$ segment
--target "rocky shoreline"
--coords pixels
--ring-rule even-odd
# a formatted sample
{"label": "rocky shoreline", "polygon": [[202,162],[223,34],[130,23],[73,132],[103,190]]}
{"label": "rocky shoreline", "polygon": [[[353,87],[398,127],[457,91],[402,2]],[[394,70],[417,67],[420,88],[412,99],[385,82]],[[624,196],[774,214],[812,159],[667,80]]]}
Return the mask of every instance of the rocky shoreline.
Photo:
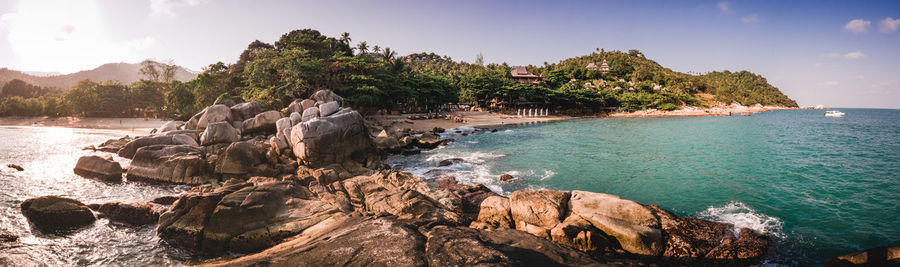
{"label": "rocky shoreline", "polygon": [[750,265],[759,263],[774,245],[769,237],[728,224],[687,217],[679,217],[657,205],[643,204],[602,193],[553,190],[521,190],[504,197],[481,185],[458,184],[453,176],[441,175],[431,181],[384,165],[384,158],[391,153],[415,153],[454,141],[441,138],[442,128],[419,133],[410,129],[388,129],[365,120],[357,111],[343,107],[343,98],[325,89],[306,99],[299,99],[283,110],[263,112],[257,103],[221,103],[206,108],[186,122],[167,122],[150,136],[112,140],[89,148],[102,153],[114,153],[132,161],[124,168],[107,156],[87,156],[79,160],[73,171],[83,177],[111,182],[131,181],[193,185],[189,192],[144,203],[94,203],[87,206],[77,200],[48,196],[23,201],[21,211],[38,230],[66,234],[93,222],[99,216],[128,225],[157,224],[157,234],[170,246],[190,251],[197,261],[238,254],[237,258],[214,260],[203,264],[218,266],[395,265],[399,266],[494,265],[544,265],[589,266],[611,264],[644,265]]}

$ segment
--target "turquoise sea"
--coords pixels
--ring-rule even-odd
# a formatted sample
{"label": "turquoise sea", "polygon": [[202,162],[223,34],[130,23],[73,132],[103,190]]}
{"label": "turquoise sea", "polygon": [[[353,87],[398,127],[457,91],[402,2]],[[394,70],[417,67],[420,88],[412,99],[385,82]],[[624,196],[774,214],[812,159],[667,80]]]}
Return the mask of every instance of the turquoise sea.
{"label": "turquoise sea", "polygon": [[[417,155],[391,157],[389,164],[423,176],[431,169],[442,169],[451,173],[464,183],[482,183],[503,194],[520,189],[575,189],[609,193],[643,203],[655,203],[682,216],[693,216],[730,223],[771,235],[778,243],[765,262],[771,265],[815,265],[830,257],[868,248],[900,243],[900,110],[874,109],[839,109],[847,114],[840,118],[825,117],[822,110],[777,111],[754,114],[750,116],[659,118],[610,118],[578,119],[561,122],[501,127],[497,132],[463,136],[455,131],[472,132],[471,128],[454,129],[443,136],[457,139],[449,145]],[[466,162],[445,167],[436,167],[439,160],[461,157]],[[517,180],[501,184],[496,178],[505,173],[512,174]]]}

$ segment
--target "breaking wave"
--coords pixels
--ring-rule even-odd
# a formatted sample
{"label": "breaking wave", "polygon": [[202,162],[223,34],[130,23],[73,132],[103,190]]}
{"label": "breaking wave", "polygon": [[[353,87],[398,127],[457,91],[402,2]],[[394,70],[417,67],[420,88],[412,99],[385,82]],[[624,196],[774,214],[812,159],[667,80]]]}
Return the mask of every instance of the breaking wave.
{"label": "breaking wave", "polygon": [[733,224],[736,236],[742,228],[747,228],[761,234],[768,235],[780,238],[785,238],[783,230],[783,222],[778,218],[766,215],[755,210],[743,203],[738,201],[733,201],[721,207],[711,206],[699,213],[698,217],[709,220],[720,222]]}

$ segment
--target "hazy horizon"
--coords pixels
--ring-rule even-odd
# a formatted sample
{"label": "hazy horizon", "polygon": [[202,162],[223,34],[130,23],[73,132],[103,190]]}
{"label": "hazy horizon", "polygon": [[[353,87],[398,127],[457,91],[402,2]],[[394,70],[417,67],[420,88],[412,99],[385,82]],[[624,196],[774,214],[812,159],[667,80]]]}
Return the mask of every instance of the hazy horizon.
{"label": "hazy horizon", "polygon": [[399,1],[388,3],[357,1],[338,3],[319,1],[300,3],[276,1],[257,3],[232,0],[66,1],[36,0],[0,2],[0,67],[29,72],[59,72],[63,74],[92,69],[106,63],[136,63],[145,59],[168,60],[194,71],[216,62],[233,63],[251,41],[273,42],[291,29],[314,28],[331,37],[349,31],[353,44],[363,41],[395,50],[401,55],[418,52],[431,52],[470,62],[481,52],[486,62],[519,65],[554,63],[566,58],[589,54],[597,48],[620,50],[637,49],[664,66],[680,72],[735,71],[746,70],[760,74],[801,105],[824,105],[834,107],[900,108],[899,50],[900,2],[789,2],[697,1],[671,2],[589,2],[585,1],[549,2],[423,2]]}

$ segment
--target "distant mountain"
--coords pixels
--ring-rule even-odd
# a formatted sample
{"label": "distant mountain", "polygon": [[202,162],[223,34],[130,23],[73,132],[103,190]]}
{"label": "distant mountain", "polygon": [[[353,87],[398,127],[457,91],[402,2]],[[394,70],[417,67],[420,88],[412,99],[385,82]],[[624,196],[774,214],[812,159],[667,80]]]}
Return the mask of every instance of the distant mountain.
{"label": "distant mountain", "polygon": [[[25,72],[4,68],[0,68],[0,83],[16,79],[22,80],[30,84],[45,87],[53,87],[62,89],[66,89],[75,85],[81,80],[88,79],[99,82],[110,81],[118,81],[125,84],[130,84],[143,78],[140,73],[141,63],[108,63],[94,69],[63,75],[46,75],[50,73],[29,72]],[[198,74],[179,66],[174,76],[174,80],[187,81],[195,78]]]}
{"label": "distant mountain", "polygon": [[58,72],[50,72],[32,71],[24,71],[24,73],[35,76],[39,77],[43,77],[56,76],[62,75],[62,73]]}

